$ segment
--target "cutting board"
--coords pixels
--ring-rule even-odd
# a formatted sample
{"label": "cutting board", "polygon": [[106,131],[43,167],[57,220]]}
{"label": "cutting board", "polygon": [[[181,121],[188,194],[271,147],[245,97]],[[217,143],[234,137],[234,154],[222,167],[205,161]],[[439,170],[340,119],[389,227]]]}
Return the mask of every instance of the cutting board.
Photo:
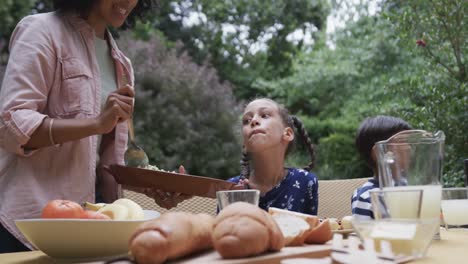
{"label": "cutting board", "polygon": [[329,256],[331,251],[331,244],[324,245],[307,245],[296,247],[285,247],[279,252],[272,252],[253,257],[238,259],[224,259],[215,251],[211,251],[192,256],[167,263],[174,264],[201,264],[199,263],[207,264],[211,263],[216,264],[277,264],[281,263],[281,260],[289,258],[321,258]]}

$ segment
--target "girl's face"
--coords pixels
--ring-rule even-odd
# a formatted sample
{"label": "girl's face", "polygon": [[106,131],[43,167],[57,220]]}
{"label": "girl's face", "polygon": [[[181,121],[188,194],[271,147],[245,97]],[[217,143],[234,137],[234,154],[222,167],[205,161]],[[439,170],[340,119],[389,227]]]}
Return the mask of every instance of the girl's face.
{"label": "girl's face", "polygon": [[138,0],[100,0],[96,2],[96,3],[91,13],[98,17],[108,26],[110,25],[116,28],[122,26],[129,14],[134,9],[138,2]]}
{"label": "girl's face", "polygon": [[252,153],[262,151],[266,149],[281,146],[283,146],[285,151],[290,141],[294,140],[294,134],[291,128],[285,126],[279,113],[279,109],[277,104],[269,100],[261,99],[250,102],[245,109],[242,119],[242,130],[244,145],[247,152]]}

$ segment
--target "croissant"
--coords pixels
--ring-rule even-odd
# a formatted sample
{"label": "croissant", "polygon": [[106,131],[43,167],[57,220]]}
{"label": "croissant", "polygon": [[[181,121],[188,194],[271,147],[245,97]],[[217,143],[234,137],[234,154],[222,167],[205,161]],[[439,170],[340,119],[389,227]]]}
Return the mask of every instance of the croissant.
{"label": "croissant", "polygon": [[148,264],[161,263],[169,260],[174,259],[207,249],[212,248],[212,241],[211,236],[214,224],[214,217],[206,214],[195,214],[179,212],[169,212],[152,221],[146,222],[139,226],[133,235],[130,240],[130,250],[138,264]]}
{"label": "croissant", "polygon": [[257,255],[267,251],[279,251],[284,245],[284,237],[276,223],[270,215],[255,205],[243,202],[237,202],[225,207],[216,218],[212,238],[214,247],[223,258],[239,258]]}

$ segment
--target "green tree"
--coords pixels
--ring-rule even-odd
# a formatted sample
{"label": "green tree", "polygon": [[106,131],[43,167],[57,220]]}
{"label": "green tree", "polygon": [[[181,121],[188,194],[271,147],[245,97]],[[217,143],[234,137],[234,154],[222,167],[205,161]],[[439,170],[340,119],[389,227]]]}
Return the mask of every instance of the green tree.
{"label": "green tree", "polygon": [[[312,38],[317,38],[319,32],[324,29],[327,15],[329,11],[327,1],[321,0],[313,1],[291,0],[269,1],[250,0],[232,1],[215,1],[205,0],[187,1],[179,0],[161,2],[161,11],[155,18],[155,26],[171,41],[181,40],[190,54],[197,62],[201,63],[208,59],[218,71],[222,79],[228,80],[236,86],[235,93],[238,98],[248,98],[262,93],[252,88],[252,84],[259,76],[268,79],[272,79],[290,74],[291,64],[296,54],[306,44],[301,41],[294,42],[287,39],[290,34],[297,30],[304,30],[304,32],[312,32]],[[184,24],[184,22],[195,20],[196,14],[200,15],[200,21],[191,25]]]}
{"label": "green tree", "polygon": [[386,4],[387,11],[387,17],[394,21],[397,29],[400,33],[401,37],[414,43],[423,48],[425,56],[433,67],[441,68],[446,71],[449,76],[461,83],[466,83],[468,79],[466,63],[467,63],[466,56],[468,49],[466,42],[468,30],[467,20],[465,16],[468,6],[468,2],[461,0],[416,0],[412,1],[394,0],[388,0]]}
{"label": "green tree", "polygon": [[300,114],[310,134],[318,146],[318,160],[317,173],[320,179],[347,178],[371,176],[372,172],[365,166],[354,147],[354,140],[355,132],[360,122],[366,117],[381,114],[395,114],[397,110],[406,105],[407,98],[387,88],[389,83],[400,83],[400,76],[419,63],[408,51],[401,49],[391,25],[388,21],[377,16],[363,16],[355,22],[350,21],[345,28],[335,33],[335,50],[325,46],[313,52],[304,52],[296,61],[294,65],[294,72],[291,76],[275,81],[260,81],[255,84],[269,95],[284,103],[292,112]]}
{"label": "green tree", "polygon": [[208,64],[198,65],[185,52],[180,52],[181,48],[178,44],[177,49],[166,49],[160,37],[153,37],[148,41],[136,41],[127,34],[123,34],[119,41],[119,45],[127,54],[135,67],[136,86],[137,94],[135,112],[135,128],[138,141],[148,154],[150,163],[166,170],[172,170],[183,164],[191,174],[225,179],[238,174],[241,149],[239,141],[240,121],[239,116],[241,111],[234,98],[231,85],[225,82],[220,82],[215,69]]}
{"label": "green tree", "polygon": [[0,6],[0,63],[6,63],[7,59],[6,54],[11,33],[19,20],[23,17],[30,12],[35,0],[24,0],[20,1],[10,0],[3,0]]}
{"label": "green tree", "polygon": [[466,67],[468,48],[466,40],[468,32],[466,14],[468,3],[462,0],[421,1],[423,0],[408,1],[388,0],[386,7],[386,15],[394,24],[402,40],[402,44],[416,56],[422,59],[416,75],[407,75],[403,82],[404,86],[396,86],[395,89],[409,99],[410,104],[399,112],[415,125],[428,130],[442,129],[446,134],[446,156],[444,180],[444,184],[448,186],[463,185],[463,159],[468,157],[468,102],[467,68]]}
{"label": "green tree", "polygon": [[[356,154],[348,148],[359,122],[365,117],[380,114],[399,116],[411,123],[414,127],[431,131],[442,129],[446,134],[446,158],[443,181],[446,186],[462,185],[462,160],[468,156],[468,139],[466,133],[468,129],[468,93],[464,71],[466,59],[466,28],[463,15],[466,3],[462,1],[388,1],[384,6],[385,14],[373,16],[362,16],[355,22],[349,22],[346,27],[335,34],[335,49],[320,48],[314,52],[305,53],[295,61],[293,75],[276,81],[258,81],[255,85],[273,97],[283,102],[295,113],[300,113],[304,118],[306,126],[318,145],[319,161],[317,170],[320,178],[345,178],[366,176],[361,166],[356,166]],[[425,29],[424,33],[418,34],[416,29]]]}

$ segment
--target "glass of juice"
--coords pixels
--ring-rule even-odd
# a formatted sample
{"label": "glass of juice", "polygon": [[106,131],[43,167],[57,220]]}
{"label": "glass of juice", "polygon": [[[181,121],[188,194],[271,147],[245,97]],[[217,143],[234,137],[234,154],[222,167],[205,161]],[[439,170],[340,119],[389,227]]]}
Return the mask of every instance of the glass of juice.
{"label": "glass of juice", "polygon": [[415,189],[395,188],[391,189],[370,190],[370,195],[374,216],[376,220],[389,218],[406,219],[419,219],[421,215],[423,192],[423,188]]}
{"label": "glass of juice", "polygon": [[363,241],[369,239],[373,240],[374,248],[375,252],[382,252],[381,247],[382,241],[386,241],[390,244],[392,252],[395,256],[411,256],[417,258],[424,257],[431,242],[434,234],[439,226],[439,222],[437,218],[421,218],[424,190],[421,188],[413,188],[409,189],[403,188],[392,188],[394,189],[370,190],[371,202],[375,220],[369,220],[353,219],[352,223],[354,228],[359,236]]}
{"label": "glass of juice", "polygon": [[447,229],[460,227],[468,225],[468,187],[462,188],[443,188],[442,191],[442,204],[441,202],[443,216],[445,224]]}
{"label": "glass of juice", "polygon": [[396,256],[412,256],[415,258],[421,258],[425,256],[430,245],[435,231],[439,227],[439,222],[435,218],[423,219],[402,219],[384,218],[386,219],[374,220],[367,220],[353,219],[352,222],[354,229],[362,240],[371,239],[374,241],[374,250],[377,252],[382,252],[381,247],[381,241],[387,241],[391,246],[392,253]]}
{"label": "glass of juice", "polygon": [[260,190],[249,189],[247,190],[238,190],[220,191],[216,192],[217,198],[217,203],[219,210],[223,209],[227,206],[233,203],[238,202],[245,202],[253,204],[257,206],[259,205],[260,194]]}

